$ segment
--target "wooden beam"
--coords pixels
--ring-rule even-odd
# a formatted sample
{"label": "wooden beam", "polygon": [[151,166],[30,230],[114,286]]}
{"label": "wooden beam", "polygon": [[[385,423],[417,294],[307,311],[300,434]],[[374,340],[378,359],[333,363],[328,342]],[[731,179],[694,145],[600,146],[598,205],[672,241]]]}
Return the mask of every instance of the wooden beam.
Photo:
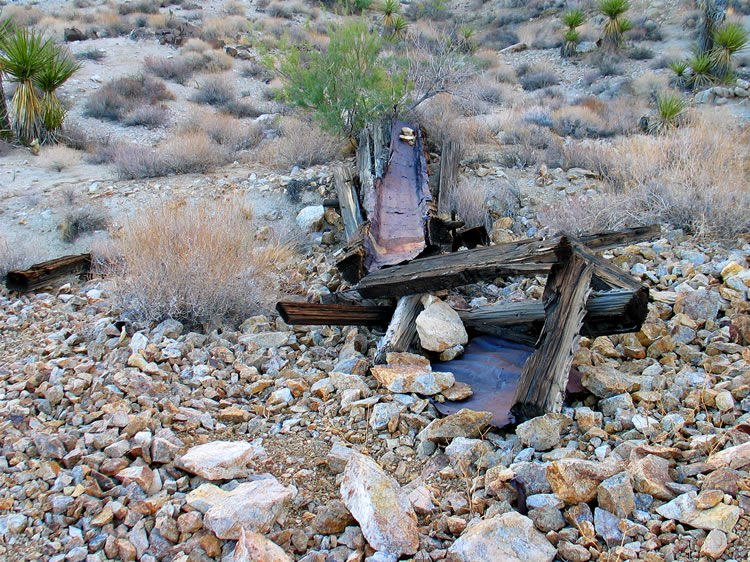
{"label": "wooden beam", "polygon": [[91,269],[91,254],[85,254],[65,256],[33,265],[29,269],[9,271],[7,275],[6,284],[8,290],[24,292],[38,289],[67,276],[86,273]]}
{"label": "wooden beam", "polygon": [[360,281],[366,275],[365,262],[366,256],[365,239],[369,234],[370,224],[368,220],[360,224],[356,232],[348,240],[347,245],[344,249],[342,254],[337,258],[336,266],[344,280],[353,285]]}
{"label": "wooden beam", "polygon": [[389,324],[386,333],[381,339],[378,344],[375,359],[375,363],[384,363],[388,352],[399,352],[406,351],[416,335],[416,318],[422,309],[421,300],[421,295],[411,295],[399,298],[395,311]]}
{"label": "wooden beam", "polygon": [[450,193],[456,189],[458,185],[459,166],[462,148],[460,144],[456,141],[444,141],[441,148],[441,154],[439,172],[438,191],[436,195],[438,202],[438,211],[444,212],[455,210],[453,209],[444,209],[444,198]]}
{"label": "wooden beam", "polygon": [[363,221],[362,214],[356,192],[352,186],[345,181],[344,170],[338,165],[333,171],[334,182],[338,198],[340,210],[346,234],[347,240],[354,236],[359,226]]}
{"label": "wooden beam", "polygon": [[384,326],[388,324],[394,313],[394,307],[332,304],[318,304],[302,302],[280,302],[276,304],[276,309],[285,323],[291,325],[333,325],[376,326]]}
{"label": "wooden beam", "polygon": [[[404,265],[395,266],[371,273],[360,281],[357,288],[361,295],[369,298],[380,297],[397,297],[410,294],[425,293],[469,284],[502,276],[537,274],[548,273],[552,265],[558,261],[554,250],[561,238],[557,236],[549,240],[534,239],[418,259]],[[625,244],[651,239],[660,231],[657,225],[582,236],[578,239],[591,249],[600,251]]]}
{"label": "wooden beam", "polygon": [[577,341],[586,309],[586,302],[589,294],[594,265],[578,252],[574,252],[568,239],[563,236],[556,251],[562,262],[553,266],[549,275],[543,298],[546,318],[538,347],[524,366],[514,399],[512,411],[519,422],[544,414],[560,412],[573,358],[573,349]]}

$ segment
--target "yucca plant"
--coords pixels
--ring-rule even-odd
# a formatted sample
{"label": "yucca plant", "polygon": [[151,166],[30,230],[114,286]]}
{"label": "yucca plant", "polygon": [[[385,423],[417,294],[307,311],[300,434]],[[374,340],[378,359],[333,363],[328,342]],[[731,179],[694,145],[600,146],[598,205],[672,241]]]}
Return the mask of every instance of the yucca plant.
{"label": "yucca plant", "polygon": [[678,94],[665,93],[663,94],[658,94],[656,102],[657,113],[656,118],[649,122],[649,132],[654,133],[661,133],[678,126],[680,118],[685,107],[685,102]]}
{"label": "yucca plant", "polygon": [[55,91],[70,78],[82,65],[74,59],[70,50],[54,47],[55,53],[54,58],[37,74],[35,82],[43,95],[41,101],[41,118],[45,129],[44,133],[46,137],[42,141],[53,141],[65,118],[65,111]]}
{"label": "yucca plant", "polygon": [[392,40],[402,40],[406,37],[406,33],[409,25],[406,19],[404,19],[401,15],[397,15],[394,19],[391,27],[391,31],[390,36]]}
{"label": "yucca plant", "polygon": [[382,23],[385,28],[389,29],[393,27],[394,21],[401,8],[399,0],[385,0],[381,7],[381,10],[383,14],[382,19]]}
{"label": "yucca plant", "polygon": [[473,26],[467,25],[463,25],[458,29],[459,35],[459,41],[462,49],[466,52],[472,53],[476,50],[476,46],[474,42],[474,36],[475,30]]}
{"label": "yucca plant", "polygon": [[669,63],[668,67],[674,72],[675,76],[672,81],[675,86],[684,89],[687,85],[687,78],[686,73],[688,68],[688,64],[685,60],[680,60]]}
{"label": "yucca plant", "polygon": [[577,52],[578,44],[580,40],[580,35],[576,29],[585,22],[585,15],[583,11],[579,9],[572,9],[567,11],[561,16],[561,20],[568,28],[564,35],[564,41],[561,50],[561,56],[566,57],[572,56]]}
{"label": "yucca plant", "polygon": [[617,50],[621,47],[624,37],[624,33],[633,28],[632,24],[624,15],[630,8],[629,0],[602,0],[597,4],[597,8],[600,13],[607,17],[603,30],[602,41],[602,45],[606,48],[613,50]]}
{"label": "yucca plant", "polygon": [[698,44],[698,52],[702,54],[710,52],[714,46],[714,33],[725,20],[728,4],[728,0],[699,0],[698,4],[703,13],[703,20],[699,31]]}
{"label": "yucca plant", "polygon": [[41,120],[42,109],[40,96],[35,82],[38,75],[54,59],[55,51],[52,39],[45,39],[42,33],[33,29],[16,28],[0,38],[0,48],[3,52],[0,56],[0,64],[5,74],[18,85],[11,101],[11,109],[15,133],[21,142],[28,145],[35,139],[39,138],[43,124]]}
{"label": "yucca plant", "polygon": [[732,22],[724,25],[715,31],[713,35],[714,46],[711,52],[711,56],[713,64],[713,72],[717,78],[724,79],[730,75],[732,70],[731,63],[731,58],[735,53],[743,50],[748,45],[748,32],[741,24]]}
{"label": "yucca plant", "polygon": [[689,84],[693,90],[698,90],[710,86],[714,81],[714,77],[712,73],[712,69],[713,63],[711,57],[708,53],[698,53],[689,58],[688,65],[691,70],[691,75],[689,79]]}
{"label": "yucca plant", "polygon": [[[0,139],[9,140],[13,138],[13,133],[11,127],[6,98],[4,90],[3,79],[2,75],[4,71],[0,65]],[[4,36],[9,31],[10,20],[5,20],[0,25],[0,37]]]}

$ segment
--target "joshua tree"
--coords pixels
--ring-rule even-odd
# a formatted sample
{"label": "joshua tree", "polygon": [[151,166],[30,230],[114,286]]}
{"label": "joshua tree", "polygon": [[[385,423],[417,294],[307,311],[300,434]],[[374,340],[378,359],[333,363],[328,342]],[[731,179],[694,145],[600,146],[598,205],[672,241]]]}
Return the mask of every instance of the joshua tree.
{"label": "joshua tree", "polygon": [[40,71],[35,80],[36,84],[43,94],[41,101],[41,117],[46,138],[39,140],[54,141],[65,117],[65,111],[56,93],[57,89],[71,77],[73,73],[79,69],[81,64],[76,62],[69,50],[55,47],[55,54],[53,59]]}
{"label": "joshua tree", "polygon": [[630,8],[630,4],[628,0],[602,0],[597,5],[598,11],[608,18],[604,26],[601,41],[604,48],[612,50],[616,50],[620,48],[623,42],[625,32],[632,29],[632,24],[624,15]]}
{"label": "joshua tree", "polygon": [[702,54],[710,52],[713,48],[714,33],[724,21],[728,4],[728,0],[698,0],[703,13],[703,21],[698,42],[698,52]]}
{"label": "joshua tree", "polygon": [[399,0],[385,0],[381,8],[383,14],[382,21],[384,28],[388,29],[392,28],[394,22],[396,17],[400,11],[400,4]]}
{"label": "joshua tree", "polygon": [[580,39],[580,35],[576,28],[583,24],[585,20],[585,15],[583,11],[579,9],[571,9],[564,13],[561,18],[562,22],[569,27],[564,36],[564,42],[561,48],[561,56],[566,57],[573,56],[577,51],[578,43]]}
{"label": "joshua tree", "polygon": [[748,43],[748,32],[740,23],[726,23],[715,31],[713,35],[713,48],[711,52],[711,56],[713,64],[713,72],[718,79],[726,79],[732,74],[731,59],[733,54],[744,49]]}

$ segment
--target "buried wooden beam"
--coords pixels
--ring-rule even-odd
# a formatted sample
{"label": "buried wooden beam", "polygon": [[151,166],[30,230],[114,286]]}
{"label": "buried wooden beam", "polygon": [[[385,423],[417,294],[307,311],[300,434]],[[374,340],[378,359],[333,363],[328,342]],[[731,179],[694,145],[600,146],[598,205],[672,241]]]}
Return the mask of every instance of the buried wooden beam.
{"label": "buried wooden beam", "polygon": [[6,285],[9,290],[22,292],[33,291],[65,277],[72,275],[87,273],[91,267],[91,254],[85,254],[65,256],[33,265],[29,269],[9,271],[7,275]]}
{"label": "buried wooden beam", "polygon": [[385,363],[388,352],[402,352],[408,349],[416,334],[416,318],[422,309],[421,299],[421,295],[410,295],[399,299],[391,320],[385,334],[378,343],[375,359],[375,363]]}
{"label": "buried wooden beam", "polygon": [[383,326],[388,325],[394,315],[394,307],[333,304],[318,304],[302,302],[280,302],[275,306],[283,321],[289,325],[342,325],[365,326]]}
{"label": "buried wooden beam", "polygon": [[[368,274],[359,283],[356,290],[366,298],[384,297],[398,297],[411,294],[426,293],[442,289],[447,289],[504,276],[548,273],[553,264],[558,261],[554,251],[561,238],[557,236],[547,240],[527,240],[447,254],[416,259],[407,264],[395,266]],[[592,250],[600,251],[626,244],[652,239],[661,231],[657,225],[582,236],[578,239]]]}
{"label": "buried wooden beam", "polygon": [[594,265],[580,253],[574,251],[568,239],[563,237],[555,251],[562,260],[553,266],[549,275],[543,296],[545,320],[537,349],[525,363],[514,397],[512,411],[518,422],[547,413],[557,413],[561,411],[563,399],[573,359],[573,352],[586,311],[586,303],[589,294]]}

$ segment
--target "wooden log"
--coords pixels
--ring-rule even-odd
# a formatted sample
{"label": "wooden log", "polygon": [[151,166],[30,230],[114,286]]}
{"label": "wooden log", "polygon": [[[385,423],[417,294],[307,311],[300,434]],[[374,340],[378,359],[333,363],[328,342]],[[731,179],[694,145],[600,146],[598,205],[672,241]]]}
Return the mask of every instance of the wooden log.
{"label": "wooden log", "polygon": [[24,292],[31,291],[45,286],[53,282],[70,275],[87,273],[91,266],[91,257],[89,253],[77,255],[70,255],[33,265],[29,269],[9,271],[7,275],[6,285],[9,290]]}
{"label": "wooden log", "polygon": [[343,279],[352,284],[356,284],[366,275],[365,262],[366,258],[365,239],[369,234],[370,224],[368,220],[360,224],[354,235],[349,238],[348,242],[341,255],[338,256],[336,265]]}
{"label": "wooden log", "polygon": [[338,165],[334,170],[333,176],[343,222],[347,240],[355,235],[359,226],[363,221],[362,214],[356,192],[352,186],[345,181],[344,170]]}
{"label": "wooden log", "polygon": [[326,325],[385,326],[390,322],[394,312],[394,307],[333,304],[317,304],[302,302],[280,302],[275,306],[283,321],[290,325]]}
{"label": "wooden log", "polygon": [[449,194],[456,189],[458,185],[459,167],[461,152],[461,145],[456,141],[444,141],[441,148],[441,155],[439,171],[438,189],[435,195],[438,202],[438,210],[448,212],[454,209],[445,209],[445,201]]}
{"label": "wooden log", "polygon": [[368,219],[373,205],[374,197],[373,158],[371,134],[371,127],[364,127],[360,133],[359,142],[357,149],[357,167],[359,182],[359,195],[363,217]]}
{"label": "wooden log", "polygon": [[478,246],[489,246],[490,239],[486,229],[484,226],[477,226],[475,227],[459,229],[455,233],[451,251],[458,251],[459,248],[464,247],[472,250]]}
{"label": "wooden log", "polygon": [[[557,236],[549,240],[533,239],[418,259],[404,265],[399,265],[371,273],[360,281],[357,288],[361,295],[367,297],[396,297],[451,288],[501,276],[540,274],[548,273],[552,265],[558,261],[554,250],[561,238]],[[578,239],[593,250],[603,250],[652,238],[660,231],[658,225],[582,236]]]}
{"label": "wooden log", "polygon": [[[592,292],[586,303],[586,312],[580,334],[590,337],[635,332],[639,330],[647,314],[647,290],[640,289],[623,289],[604,292]],[[527,334],[531,337],[538,338],[545,319],[544,303],[540,299],[506,303],[502,302],[479,307],[473,310],[458,310],[459,315],[467,328],[499,336],[503,333],[501,329]]]}
{"label": "wooden log", "polygon": [[[543,298],[546,317],[538,348],[526,362],[514,397],[512,410],[518,422],[546,413],[557,413],[561,411],[563,399],[573,358],[573,347],[577,341],[586,309],[586,302],[589,294],[594,265],[578,252],[573,252],[569,241],[563,236],[556,254],[565,260],[551,268]],[[562,257],[567,254],[567,260]]]}
{"label": "wooden log", "polygon": [[385,334],[378,343],[375,359],[375,363],[384,363],[388,352],[399,352],[406,351],[416,335],[416,318],[422,309],[421,300],[421,295],[410,295],[399,299],[391,320]]}

